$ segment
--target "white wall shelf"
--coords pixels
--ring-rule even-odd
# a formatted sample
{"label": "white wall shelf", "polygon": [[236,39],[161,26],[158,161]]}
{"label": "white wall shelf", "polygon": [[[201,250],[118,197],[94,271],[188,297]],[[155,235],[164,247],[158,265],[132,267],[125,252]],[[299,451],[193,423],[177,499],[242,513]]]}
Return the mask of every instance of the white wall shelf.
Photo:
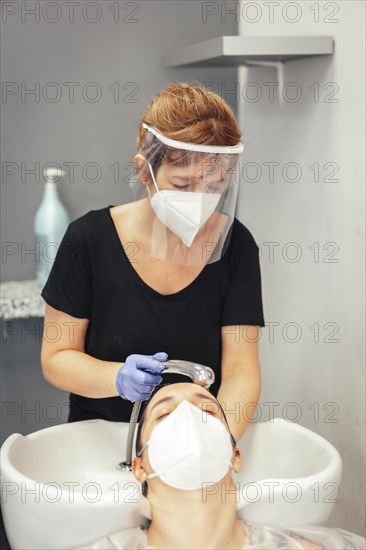
{"label": "white wall shelf", "polygon": [[332,36],[222,36],[175,50],[164,56],[163,61],[166,67],[176,67],[192,65],[207,66],[236,66],[250,64],[254,62],[278,61],[282,62],[316,56],[329,55],[334,54],[334,41]]}

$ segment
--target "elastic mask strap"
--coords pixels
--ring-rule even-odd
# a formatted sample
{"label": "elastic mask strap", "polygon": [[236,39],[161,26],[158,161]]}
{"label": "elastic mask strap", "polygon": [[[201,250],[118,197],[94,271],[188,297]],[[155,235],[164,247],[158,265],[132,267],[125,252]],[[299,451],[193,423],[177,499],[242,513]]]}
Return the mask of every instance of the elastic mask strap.
{"label": "elastic mask strap", "polygon": [[[156,181],[153,173],[152,168],[149,162],[148,163],[149,170],[153,180],[155,188],[158,193],[160,193],[159,189],[158,189]],[[149,194],[150,196],[150,193]],[[151,199],[151,196],[150,197]]]}
{"label": "elastic mask strap", "polygon": [[[147,447],[148,445],[151,441],[151,439],[150,438],[143,446],[137,456],[140,457],[141,457],[144,451]],[[152,473],[147,475],[147,479],[152,479],[150,478],[158,477],[160,474],[156,472]]]}
{"label": "elastic mask strap", "polygon": [[150,443],[151,439],[147,441],[143,446],[137,455],[139,457],[141,457],[144,451],[148,445]]}
{"label": "elastic mask strap", "polygon": [[159,473],[155,472],[153,473],[151,473],[147,475],[147,479],[156,478],[154,477],[159,477],[160,475]]}

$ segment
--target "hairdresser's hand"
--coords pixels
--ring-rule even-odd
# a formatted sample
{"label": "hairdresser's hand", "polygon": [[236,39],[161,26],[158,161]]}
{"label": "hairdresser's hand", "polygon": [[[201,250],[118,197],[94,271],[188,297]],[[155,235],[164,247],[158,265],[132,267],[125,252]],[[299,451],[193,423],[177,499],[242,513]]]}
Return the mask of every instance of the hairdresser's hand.
{"label": "hairdresser's hand", "polygon": [[116,387],[119,394],[122,398],[133,402],[148,399],[156,386],[162,382],[162,378],[160,374],[166,367],[162,362],[167,360],[168,356],[165,352],[158,352],[151,356],[135,354],[128,356],[125,362],[118,371],[116,378]]}

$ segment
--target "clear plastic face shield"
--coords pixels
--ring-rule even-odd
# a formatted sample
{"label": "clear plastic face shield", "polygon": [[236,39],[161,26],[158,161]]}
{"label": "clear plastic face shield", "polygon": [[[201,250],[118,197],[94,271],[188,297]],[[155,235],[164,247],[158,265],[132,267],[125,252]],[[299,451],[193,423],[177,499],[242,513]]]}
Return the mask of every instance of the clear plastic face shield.
{"label": "clear plastic face shield", "polygon": [[220,260],[227,248],[234,216],[239,184],[241,154],[245,146],[240,142],[233,146],[219,146],[187,143],[169,139],[154,128],[144,123],[142,125],[147,131],[137,155],[138,163],[137,171],[130,181],[130,186],[136,198],[134,215],[132,217],[141,228],[141,216],[143,216],[145,233],[149,237],[144,241],[144,246],[150,257],[183,265],[203,265]]}

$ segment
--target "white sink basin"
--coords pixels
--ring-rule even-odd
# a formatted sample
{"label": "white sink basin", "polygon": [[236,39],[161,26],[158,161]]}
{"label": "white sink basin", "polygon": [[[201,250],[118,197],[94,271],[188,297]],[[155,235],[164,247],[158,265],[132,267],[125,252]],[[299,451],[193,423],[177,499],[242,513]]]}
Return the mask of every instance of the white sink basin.
{"label": "white sink basin", "polygon": [[[77,547],[117,530],[137,526],[141,514],[149,515],[148,501],[141,494],[141,488],[131,472],[122,472],[115,467],[125,459],[125,443],[127,438],[128,424],[96,420],[78,422],[51,427],[26,436],[12,434],[1,447],[3,518],[9,542],[13,549],[68,549]],[[250,521],[267,522],[282,524],[322,524],[328,518],[337,499],[342,467],[340,455],[331,444],[313,432],[294,423],[277,418],[270,422],[251,424],[239,444],[243,458],[242,472],[233,475],[238,491],[238,516]]]}
{"label": "white sink basin", "polygon": [[237,487],[239,493],[238,516],[249,521],[273,523],[279,525],[324,524],[330,515],[335,503],[338,502],[342,470],[342,460],[334,446],[321,436],[302,426],[280,418],[276,418],[271,421],[251,424],[239,444],[243,459],[241,471],[233,476],[234,481],[240,483]]}

